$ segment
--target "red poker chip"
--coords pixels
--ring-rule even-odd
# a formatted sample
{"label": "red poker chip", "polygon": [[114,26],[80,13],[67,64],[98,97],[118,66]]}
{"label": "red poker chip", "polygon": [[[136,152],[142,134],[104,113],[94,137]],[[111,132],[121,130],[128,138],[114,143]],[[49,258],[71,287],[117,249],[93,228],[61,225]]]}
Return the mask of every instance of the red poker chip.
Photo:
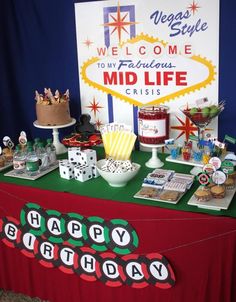
{"label": "red poker chip", "polygon": [[[121,257],[122,261],[122,266],[125,278],[123,281],[126,284],[134,288],[143,288],[149,285],[142,270],[143,258],[144,257],[136,254],[130,254]],[[121,278],[122,276],[122,272],[120,272],[121,274]]]}
{"label": "red poker chip", "polygon": [[20,249],[21,253],[30,258],[34,258],[35,257],[34,252],[34,243],[36,239],[36,237],[34,234],[27,232],[21,231],[23,230],[19,230],[17,236],[17,247]]}
{"label": "red poker chip", "polygon": [[157,253],[150,253],[145,256],[142,265],[142,269],[145,277],[148,283],[153,285],[159,288],[166,289],[173,287],[175,283],[175,276],[172,268],[170,264],[167,259],[163,256]]}
{"label": "red poker chip", "polygon": [[[0,219],[0,237],[6,246],[13,248],[17,246],[17,236],[19,231],[20,223],[18,220],[13,217],[8,216]],[[9,226],[7,229],[7,225]],[[5,232],[7,231],[8,233]]]}
{"label": "red poker chip", "polygon": [[123,271],[123,269],[121,263],[121,258],[114,253],[110,252],[105,252],[100,254],[100,260],[96,262],[96,272],[98,279],[104,283],[106,285],[112,287],[118,287],[124,284],[124,280],[126,280],[126,277]]}
{"label": "red poker chip", "polygon": [[[63,272],[69,274],[74,274],[74,259],[76,252],[74,247],[70,244],[65,242],[65,243],[59,245],[58,248],[54,249],[54,264]],[[64,261],[61,259],[64,258]]]}
{"label": "red poker chip", "polygon": [[[43,239],[42,237],[37,237],[34,244],[34,254],[35,256],[38,260],[40,264],[48,268],[52,268],[55,267],[54,258],[54,254],[57,253],[58,247],[57,245],[52,243],[48,241]],[[45,257],[42,253],[41,250],[44,250],[45,254]]]}
{"label": "red poker chip", "polygon": [[95,281],[97,280],[96,269],[96,264],[97,260],[99,257],[96,251],[88,247],[81,247],[76,249],[76,252],[74,256],[74,272],[78,274],[83,280],[90,281]]}

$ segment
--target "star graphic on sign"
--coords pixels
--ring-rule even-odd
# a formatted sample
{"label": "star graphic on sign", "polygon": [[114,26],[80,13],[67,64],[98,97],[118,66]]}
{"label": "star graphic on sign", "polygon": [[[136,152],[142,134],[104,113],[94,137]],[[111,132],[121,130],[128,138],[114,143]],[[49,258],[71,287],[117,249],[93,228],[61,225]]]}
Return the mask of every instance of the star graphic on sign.
{"label": "star graphic on sign", "polygon": [[191,122],[189,118],[185,117],[185,121],[181,120],[180,118],[176,116],[181,125],[177,126],[171,126],[171,129],[176,130],[177,130],[181,131],[177,138],[176,139],[180,138],[184,134],[187,142],[189,138],[189,135],[195,135],[195,133],[193,133],[199,129]]}
{"label": "star graphic on sign", "polygon": [[82,43],[85,44],[88,48],[94,43],[92,41],[88,39],[88,36],[87,39]]}
{"label": "star graphic on sign", "polygon": [[100,106],[99,107],[99,102],[97,102],[95,98],[94,96],[92,103],[91,101],[89,106],[87,106],[85,107],[92,109],[89,111],[93,112],[95,117],[96,117],[96,113],[100,111],[98,110],[104,107]]}
{"label": "star graphic on sign", "polygon": [[101,120],[97,119],[95,122],[95,124],[98,131],[103,124]]}
{"label": "star graphic on sign", "polygon": [[121,41],[121,37],[122,31],[126,32],[128,35],[129,33],[125,27],[128,26],[133,25],[138,23],[136,22],[125,21],[128,15],[128,13],[126,13],[123,17],[121,16],[120,5],[118,1],[117,10],[117,14],[116,16],[110,15],[111,19],[112,17],[113,22],[110,22],[102,24],[103,26],[112,27],[114,28],[111,33],[112,35],[116,30],[118,34],[119,44]]}
{"label": "star graphic on sign", "polygon": [[201,7],[197,5],[199,4],[197,3],[193,0],[193,2],[186,8],[189,9],[193,14],[194,15],[196,11],[197,13],[197,10]]}
{"label": "star graphic on sign", "polygon": [[[177,126],[171,126],[171,129],[176,130],[182,131],[181,132],[176,139],[180,138],[183,135],[185,135],[185,140],[188,141],[190,135],[195,135],[194,131],[195,132],[198,131],[198,127],[193,124],[188,117],[185,117],[185,121],[181,120],[180,118],[176,116],[181,125]],[[211,131],[214,129],[207,128],[204,130]]]}

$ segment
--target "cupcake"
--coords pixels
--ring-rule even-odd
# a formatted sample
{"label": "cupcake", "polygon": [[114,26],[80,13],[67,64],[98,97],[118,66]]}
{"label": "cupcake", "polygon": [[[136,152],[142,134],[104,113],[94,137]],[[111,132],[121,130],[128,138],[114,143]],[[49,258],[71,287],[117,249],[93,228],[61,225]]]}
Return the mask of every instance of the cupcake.
{"label": "cupcake", "polygon": [[0,156],[0,167],[4,167],[5,165],[5,160],[4,156]]}
{"label": "cupcake", "polygon": [[203,187],[199,187],[195,192],[194,195],[197,201],[202,202],[209,201],[212,197],[210,190],[207,189]]}
{"label": "cupcake", "polygon": [[11,161],[13,160],[13,153],[12,149],[6,148],[5,148],[1,151],[3,151],[3,155],[5,156],[6,161],[10,162]]}
{"label": "cupcake", "polygon": [[228,190],[234,189],[235,185],[235,181],[234,178],[228,177],[225,182],[224,184],[227,191]]}
{"label": "cupcake", "polygon": [[214,198],[221,199],[225,197],[226,190],[224,185],[216,185],[212,187],[211,188],[210,190],[213,197]]}

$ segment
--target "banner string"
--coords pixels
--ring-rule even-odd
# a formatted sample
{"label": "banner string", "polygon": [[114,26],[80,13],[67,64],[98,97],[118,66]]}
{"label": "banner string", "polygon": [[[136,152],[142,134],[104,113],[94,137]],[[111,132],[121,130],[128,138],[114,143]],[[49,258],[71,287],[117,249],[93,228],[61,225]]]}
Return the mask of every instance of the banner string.
{"label": "banner string", "polygon": [[[228,219],[229,217],[222,216],[218,217],[219,216],[215,217],[215,216],[213,217],[205,217],[191,218],[187,217],[181,218],[145,218],[127,219],[128,221],[133,222],[147,222],[164,221],[196,221],[200,220],[207,221],[211,220]],[[0,192],[5,194],[17,200],[22,201],[26,203],[30,202],[28,201],[23,198],[17,196],[4,190],[0,189]],[[0,208],[4,213],[5,214],[7,214],[5,210],[1,207]],[[110,220],[110,218],[102,217],[106,220]],[[85,217],[90,217],[88,216],[82,215]]]}
{"label": "banner string", "polygon": [[201,239],[187,243],[183,244],[173,247],[165,249],[160,250],[159,253],[162,253],[172,251],[181,248],[187,247],[198,244],[211,240],[222,237],[235,233],[236,233],[236,229],[230,231],[222,233],[212,236]]}

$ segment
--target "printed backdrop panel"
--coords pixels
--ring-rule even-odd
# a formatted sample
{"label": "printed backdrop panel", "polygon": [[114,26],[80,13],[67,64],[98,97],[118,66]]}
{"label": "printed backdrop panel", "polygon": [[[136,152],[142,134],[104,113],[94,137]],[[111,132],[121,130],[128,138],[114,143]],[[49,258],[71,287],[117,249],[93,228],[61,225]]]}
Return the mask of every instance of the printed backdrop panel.
{"label": "printed backdrop panel", "polygon": [[[207,97],[211,104],[218,103],[219,5],[219,0],[200,1],[188,0],[173,1],[171,0],[149,1],[145,3],[141,0],[127,1],[104,1],[75,4],[75,10],[79,75],[80,75],[81,112],[91,114],[93,122],[99,127],[106,123],[115,121],[124,122],[133,126],[135,132],[137,132],[138,108],[148,105],[167,105],[170,109],[171,116],[170,125],[170,137],[176,139],[180,142],[188,139],[190,134],[197,134],[197,129],[179,109],[184,105],[190,104],[201,98]],[[207,127],[208,137],[217,137],[217,118]]]}

